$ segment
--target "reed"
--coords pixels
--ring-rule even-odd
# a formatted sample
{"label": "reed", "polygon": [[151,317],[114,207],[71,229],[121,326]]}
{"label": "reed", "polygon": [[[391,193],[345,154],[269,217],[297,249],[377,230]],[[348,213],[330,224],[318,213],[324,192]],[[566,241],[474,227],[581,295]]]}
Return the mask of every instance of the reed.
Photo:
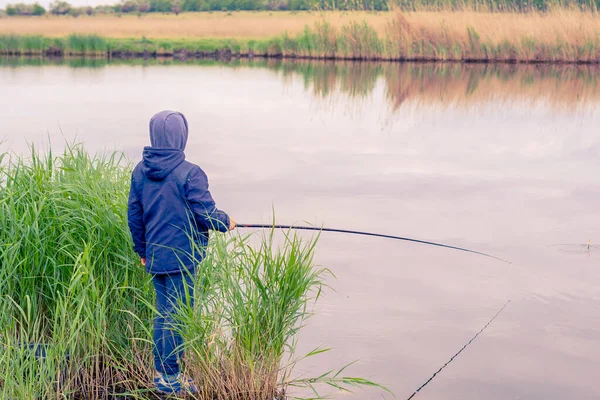
{"label": "reed", "polygon": [[64,38],[53,38],[36,35],[32,36],[20,36],[14,35],[0,36],[0,54],[36,55],[62,55],[85,56],[105,56],[109,49],[107,40],[101,37],[94,35],[80,35],[74,34]]}
{"label": "reed", "polygon": [[[91,156],[80,146],[69,146],[59,157],[50,153],[43,155],[33,148],[29,157],[5,156],[0,165],[0,370],[12,372],[0,376],[0,398],[74,398],[105,399],[118,394],[141,399],[153,398],[152,381],[151,322],[154,313],[152,285],[132,249],[126,218],[126,212],[130,170],[126,161],[119,154]],[[312,256],[317,238],[302,239],[291,234],[280,237],[271,232],[261,237],[215,235],[195,281],[195,307],[182,305],[177,327],[183,332],[188,349],[185,370],[203,384],[203,398],[272,400],[275,395],[282,397],[290,383],[299,384],[290,377],[293,369],[294,341],[322,287],[327,270],[313,268]],[[345,383],[374,384],[355,378],[348,378]],[[335,384],[340,378],[329,376],[329,381]]]}

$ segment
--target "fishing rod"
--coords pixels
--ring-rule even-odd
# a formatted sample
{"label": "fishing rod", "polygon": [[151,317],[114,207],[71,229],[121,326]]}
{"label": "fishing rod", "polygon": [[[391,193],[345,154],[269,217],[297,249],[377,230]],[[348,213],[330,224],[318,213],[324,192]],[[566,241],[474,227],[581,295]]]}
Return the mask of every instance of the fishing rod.
{"label": "fishing rod", "polygon": [[236,224],[237,228],[275,229],[288,229],[314,231],[325,232],[329,232],[350,234],[393,239],[429,245],[467,252],[491,258],[510,264],[511,262],[501,258],[492,255],[477,251],[455,246],[405,237],[397,236],[375,233],[342,229],[330,228],[322,228],[306,226],[283,225],[273,224]]}

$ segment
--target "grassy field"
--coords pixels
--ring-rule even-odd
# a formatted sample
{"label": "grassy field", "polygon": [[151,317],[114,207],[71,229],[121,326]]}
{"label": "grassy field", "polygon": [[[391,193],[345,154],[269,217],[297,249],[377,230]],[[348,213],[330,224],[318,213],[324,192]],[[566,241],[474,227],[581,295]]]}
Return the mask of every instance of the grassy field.
{"label": "grassy field", "polygon": [[[95,156],[76,145],[58,156],[33,150],[27,158],[0,156],[0,370],[11,372],[0,375],[0,399],[52,399],[66,398],[107,399],[119,394],[129,399],[157,399],[152,389],[153,366],[151,341],[154,310],[151,276],[145,273],[133,251],[126,216],[130,168],[120,155]],[[292,233],[282,236],[269,232],[263,236],[214,235],[205,260],[198,269],[194,307],[181,303],[175,328],[182,332],[187,350],[185,369],[202,387],[202,399],[270,400],[286,391],[289,386],[309,386],[320,383],[339,385],[375,385],[369,381],[330,373],[315,379],[294,379],[292,374],[295,362],[294,345],[298,333],[320,293],[327,271],[313,266],[312,258],[317,238],[302,239]]]}
{"label": "grassy field", "polygon": [[51,37],[63,37],[74,33],[84,35],[97,35],[109,38],[139,38],[143,36],[149,38],[200,38],[255,39],[271,38],[285,33],[296,34],[302,32],[306,25],[312,26],[317,21],[325,20],[336,26],[341,26],[355,20],[365,20],[383,32],[390,13],[378,13],[354,12],[350,13],[290,12],[220,12],[206,13],[184,13],[177,16],[170,14],[148,14],[141,17],[133,15],[112,16],[108,15],[72,17],[66,16],[26,17],[16,17],[6,18],[0,21],[0,35],[14,34],[19,35],[41,35]]}
{"label": "grassy field", "polygon": [[67,16],[21,17],[4,18],[0,24],[0,35],[40,35],[50,37],[64,37],[72,34],[87,35],[96,35],[108,38],[169,38],[268,39],[286,34],[293,36],[302,33],[306,26],[312,27],[317,23],[327,22],[333,29],[339,29],[353,22],[365,22],[380,35],[384,35],[396,26],[399,13],[407,27],[415,33],[422,32],[424,36],[437,34],[446,35],[457,42],[467,40],[467,26],[478,32],[482,40],[511,41],[527,37],[541,41],[553,41],[556,35],[571,37],[575,40],[600,34],[600,19],[596,13],[558,9],[547,13],[497,13],[465,11],[380,12],[376,13],[362,12],[243,12],[185,13],[178,16],[170,14],[150,14],[139,17],[134,15],[112,16],[108,15],[72,17]]}
{"label": "grassy field", "polygon": [[361,12],[341,13],[231,13],[197,13],[178,16],[166,15],[135,17],[82,17],[6,18],[0,25],[0,52],[4,53],[33,51],[38,52],[55,48],[66,54],[95,53],[141,55],[165,55],[202,56],[220,49],[235,56],[297,57],[323,59],[474,61],[487,62],[571,62],[596,63],[600,61],[600,19],[596,12],[576,10],[557,9],[544,13],[498,13],[463,11],[365,13]]}

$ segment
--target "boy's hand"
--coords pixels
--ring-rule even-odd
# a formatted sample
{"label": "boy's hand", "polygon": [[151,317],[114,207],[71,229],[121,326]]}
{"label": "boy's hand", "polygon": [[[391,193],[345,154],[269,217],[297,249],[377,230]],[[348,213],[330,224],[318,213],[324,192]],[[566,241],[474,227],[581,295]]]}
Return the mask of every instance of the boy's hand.
{"label": "boy's hand", "polygon": [[231,231],[235,229],[236,225],[236,223],[234,219],[230,217],[230,222],[229,231]]}
{"label": "boy's hand", "polygon": [[142,266],[144,266],[145,268],[146,264],[146,258],[142,258],[140,259]]}

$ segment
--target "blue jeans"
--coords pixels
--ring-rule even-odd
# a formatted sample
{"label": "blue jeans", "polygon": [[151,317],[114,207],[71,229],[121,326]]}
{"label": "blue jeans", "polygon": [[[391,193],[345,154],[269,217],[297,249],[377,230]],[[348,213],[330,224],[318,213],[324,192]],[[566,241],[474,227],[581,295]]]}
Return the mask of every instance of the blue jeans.
{"label": "blue jeans", "polygon": [[153,275],[153,281],[156,293],[156,308],[158,313],[155,317],[154,322],[154,348],[153,350],[156,370],[164,374],[172,375],[180,373],[179,361],[183,355],[183,339],[175,327],[177,308],[182,304],[186,305],[189,298],[189,306],[193,305],[194,284],[192,274],[184,273],[165,275]]}

